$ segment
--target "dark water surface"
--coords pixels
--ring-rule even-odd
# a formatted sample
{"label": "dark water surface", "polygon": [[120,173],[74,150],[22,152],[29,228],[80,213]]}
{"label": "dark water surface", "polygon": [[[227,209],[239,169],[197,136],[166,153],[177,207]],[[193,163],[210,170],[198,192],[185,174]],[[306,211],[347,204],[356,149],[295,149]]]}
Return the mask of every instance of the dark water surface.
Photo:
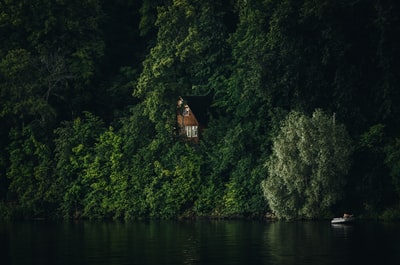
{"label": "dark water surface", "polygon": [[91,264],[240,264],[313,264],[317,265],[332,264],[400,264],[400,223],[363,222],[348,226],[333,226],[328,222],[269,222],[247,221],[180,221],[174,222],[160,221],[123,223],[113,222],[99,222],[55,223],[38,221],[19,223],[0,223],[0,264],[26,265],[31,264],[49,265],[60,264],[82,265]]}

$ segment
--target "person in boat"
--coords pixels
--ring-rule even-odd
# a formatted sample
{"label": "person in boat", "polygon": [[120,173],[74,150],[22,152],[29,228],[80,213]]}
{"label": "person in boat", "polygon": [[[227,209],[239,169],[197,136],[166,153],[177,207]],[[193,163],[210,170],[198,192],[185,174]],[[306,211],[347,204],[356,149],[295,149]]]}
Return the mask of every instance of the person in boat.
{"label": "person in boat", "polygon": [[352,218],[353,216],[353,214],[344,213],[343,218]]}

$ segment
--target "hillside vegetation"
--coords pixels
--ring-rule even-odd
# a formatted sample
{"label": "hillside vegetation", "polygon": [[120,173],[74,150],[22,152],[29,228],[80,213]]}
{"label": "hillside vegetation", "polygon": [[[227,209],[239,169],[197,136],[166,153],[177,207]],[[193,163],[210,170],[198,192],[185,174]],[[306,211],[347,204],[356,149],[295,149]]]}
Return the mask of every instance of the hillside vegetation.
{"label": "hillside vegetation", "polygon": [[[0,1],[0,218],[105,219],[228,217],[260,218],[269,212],[282,219],[313,219],[331,217],[346,211],[369,217],[400,218],[400,2],[372,0],[262,0],[199,1],[189,0],[82,0],[78,1],[50,0]],[[176,105],[179,96],[207,96],[212,101],[207,110],[208,123],[197,145],[185,141],[177,134]]]}

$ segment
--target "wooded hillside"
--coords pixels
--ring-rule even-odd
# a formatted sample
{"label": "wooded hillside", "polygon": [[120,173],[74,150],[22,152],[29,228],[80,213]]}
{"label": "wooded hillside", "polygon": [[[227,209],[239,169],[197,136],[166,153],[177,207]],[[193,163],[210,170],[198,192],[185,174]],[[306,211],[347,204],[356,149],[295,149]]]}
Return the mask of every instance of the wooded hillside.
{"label": "wooded hillside", "polygon": [[[400,218],[400,2],[373,0],[263,0],[196,1],[192,0],[77,0],[7,0],[0,3],[0,218],[115,218],[119,219],[201,217],[261,217],[270,211],[282,218],[323,218],[349,211],[361,216],[391,219]],[[179,96],[207,96],[212,102],[206,114],[208,123],[197,145],[182,140],[177,128],[176,105]]]}

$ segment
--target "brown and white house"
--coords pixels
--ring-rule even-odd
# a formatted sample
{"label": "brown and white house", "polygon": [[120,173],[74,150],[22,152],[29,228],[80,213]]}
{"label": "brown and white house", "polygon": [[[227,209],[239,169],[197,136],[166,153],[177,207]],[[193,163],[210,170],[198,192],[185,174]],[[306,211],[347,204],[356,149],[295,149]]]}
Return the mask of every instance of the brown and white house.
{"label": "brown and white house", "polygon": [[[197,144],[205,127],[206,120],[206,116],[205,109],[208,103],[205,97],[197,97],[191,96],[191,97],[179,98],[177,102],[177,114],[176,112],[178,129],[179,135],[185,140]],[[198,115],[195,114],[194,111],[198,111]]]}

